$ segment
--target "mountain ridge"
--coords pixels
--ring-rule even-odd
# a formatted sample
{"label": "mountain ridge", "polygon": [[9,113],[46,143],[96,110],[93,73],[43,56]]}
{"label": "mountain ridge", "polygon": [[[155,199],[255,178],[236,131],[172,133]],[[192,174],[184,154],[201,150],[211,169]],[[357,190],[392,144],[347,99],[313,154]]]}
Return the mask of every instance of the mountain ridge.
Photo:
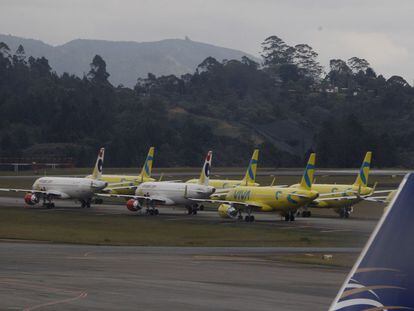
{"label": "mountain ridge", "polygon": [[138,78],[146,77],[149,72],[158,76],[172,74],[178,76],[188,73],[193,73],[198,65],[206,58],[211,56],[220,61],[227,59],[239,59],[246,56],[254,60],[259,61],[256,57],[238,50],[186,39],[173,38],[147,42],[102,40],[94,39],[74,39],[63,44],[54,46],[37,39],[17,37],[18,36],[0,34],[0,42],[6,43],[14,53],[20,43],[24,48],[27,56],[39,57],[43,56],[48,59],[53,70],[60,74],[67,72],[81,77],[89,71],[89,65],[94,55],[100,54],[106,62],[108,71],[111,75],[109,79],[113,85],[122,85],[130,87],[134,86]]}

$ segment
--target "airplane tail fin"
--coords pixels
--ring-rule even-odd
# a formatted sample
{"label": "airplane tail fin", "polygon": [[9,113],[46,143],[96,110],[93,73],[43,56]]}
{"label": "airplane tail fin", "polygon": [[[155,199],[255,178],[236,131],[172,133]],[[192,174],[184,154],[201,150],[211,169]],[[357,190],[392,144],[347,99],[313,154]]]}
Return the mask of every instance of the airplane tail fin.
{"label": "airplane tail fin", "polygon": [[393,199],[381,218],[340,290],[330,307],[330,311],[341,310],[353,311],[358,310],[389,310],[393,309],[404,310],[412,310],[414,305],[414,268],[413,264],[414,260],[413,242],[414,232],[413,220],[414,216],[414,173],[406,175]]}
{"label": "airplane tail fin", "polygon": [[98,155],[94,169],[92,174],[92,178],[95,179],[100,179],[102,176],[103,165],[104,157],[104,153],[105,149],[103,148],[101,148],[98,154]]}
{"label": "airplane tail fin", "polygon": [[367,152],[363,161],[359,172],[354,184],[356,186],[367,186],[369,173],[371,162],[372,156],[372,152]]}
{"label": "airplane tail fin", "polygon": [[199,181],[198,183],[202,185],[206,185],[206,187],[209,183],[210,170],[211,166],[212,156],[212,151],[209,151],[206,156],[204,164],[202,168],[200,176]]}
{"label": "airplane tail fin", "polygon": [[246,185],[253,184],[255,183],[257,166],[259,153],[259,149],[255,149],[253,153],[248,167],[245,175],[241,183],[241,185]]}
{"label": "airplane tail fin", "polygon": [[153,162],[154,156],[154,147],[150,147],[145,161],[140,174],[142,180],[145,178],[150,178],[151,176]]}
{"label": "airplane tail fin", "polygon": [[316,155],[315,153],[311,153],[302,178],[301,180],[300,187],[307,190],[311,190],[312,184],[313,178],[314,180],[315,163],[316,159]]}

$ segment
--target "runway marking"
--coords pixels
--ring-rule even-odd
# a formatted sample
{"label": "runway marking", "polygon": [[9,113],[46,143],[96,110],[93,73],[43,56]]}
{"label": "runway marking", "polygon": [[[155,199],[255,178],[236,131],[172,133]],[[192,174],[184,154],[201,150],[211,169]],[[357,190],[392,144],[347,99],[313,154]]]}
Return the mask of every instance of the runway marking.
{"label": "runway marking", "polygon": [[59,304],[66,303],[87,297],[88,293],[86,292],[81,292],[78,296],[70,298],[57,300],[46,303],[41,304],[33,306],[34,307],[29,307],[22,309],[25,311],[30,311],[35,310],[40,308],[54,305]]}
{"label": "runway marking", "polygon": [[22,281],[16,279],[0,278],[0,283],[11,284],[24,287],[33,288],[39,290],[44,290],[57,293],[59,292],[69,294],[76,294],[76,296],[68,298],[51,301],[46,303],[40,304],[30,307],[26,307],[22,310],[26,311],[30,311],[49,306],[59,304],[66,303],[87,297],[88,293],[86,291],[82,291],[82,292],[65,289],[54,288]]}

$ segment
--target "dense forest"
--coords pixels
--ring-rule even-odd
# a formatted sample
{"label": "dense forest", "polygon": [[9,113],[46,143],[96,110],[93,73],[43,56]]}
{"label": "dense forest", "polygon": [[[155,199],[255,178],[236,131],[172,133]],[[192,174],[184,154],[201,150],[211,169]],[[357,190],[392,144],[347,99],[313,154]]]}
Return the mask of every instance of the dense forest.
{"label": "dense forest", "polygon": [[262,43],[262,64],[245,57],[240,60],[225,60],[220,62],[210,57],[204,60],[193,74],[181,76],[156,76],[150,73],[145,79],[139,78],[134,89],[109,84],[105,60],[97,54],[91,61],[89,72],[82,77],[65,74],[60,76],[53,72],[46,58],[27,57],[22,46],[12,52],[5,43],[0,43],[0,157],[41,156],[72,156],[80,167],[91,165],[100,146],[107,147],[106,166],[140,166],[149,146],[156,146],[156,166],[199,166],[206,150],[214,150],[214,165],[219,166],[245,165],[254,147],[261,148],[260,165],[265,166],[302,166],[306,154],[312,150],[318,152],[318,167],[358,167],[365,150],[374,151],[374,165],[378,167],[414,167],[414,90],[401,76],[393,76],[388,79],[376,73],[367,60],[355,57],[348,60],[332,59],[326,72],[318,61],[318,54],[307,44],[290,46],[277,36],[271,36]]}

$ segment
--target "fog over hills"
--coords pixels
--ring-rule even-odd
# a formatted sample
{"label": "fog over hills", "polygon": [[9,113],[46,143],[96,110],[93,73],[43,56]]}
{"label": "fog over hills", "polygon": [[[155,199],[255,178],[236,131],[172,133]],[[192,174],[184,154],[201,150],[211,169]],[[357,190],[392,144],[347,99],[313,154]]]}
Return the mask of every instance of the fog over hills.
{"label": "fog over hills", "polygon": [[67,72],[81,77],[89,71],[89,65],[94,55],[100,54],[107,63],[107,70],[111,75],[109,79],[112,84],[116,86],[120,84],[130,87],[134,86],[138,77],[146,77],[149,71],[157,76],[173,74],[178,76],[188,73],[193,73],[196,68],[206,57],[211,56],[220,61],[224,59],[239,59],[244,56],[257,60],[252,56],[240,51],[185,39],[169,39],[153,42],[123,42],[96,40],[76,39],[62,45],[54,46],[45,43],[39,40],[30,39],[0,34],[0,42],[5,42],[14,54],[19,44],[23,46],[27,56],[39,57],[43,56],[47,58],[52,68],[59,74]]}

